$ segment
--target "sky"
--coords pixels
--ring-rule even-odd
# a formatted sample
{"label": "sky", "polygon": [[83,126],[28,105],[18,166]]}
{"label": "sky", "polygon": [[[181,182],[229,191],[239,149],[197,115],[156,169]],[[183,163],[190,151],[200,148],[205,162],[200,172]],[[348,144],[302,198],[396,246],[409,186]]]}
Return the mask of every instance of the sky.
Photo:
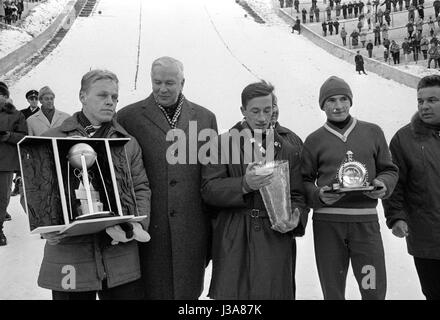
{"label": "sky", "polygon": [[[269,23],[259,25],[233,0],[170,0],[166,1],[154,0],[100,0],[92,16],[77,19],[63,40],[45,60],[11,86],[11,95],[17,108],[26,108],[25,92],[47,85],[55,92],[55,107],[70,114],[81,109],[78,97],[81,76],[92,68],[103,68],[116,72],[120,81],[120,95],[118,109],[148,96],[151,92],[150,67],[153,59],[166,55],[183,61],[185,78],[184,95],[190,100],[208,108],[216,114],[219,130],[226,130],[240,119],[240,93],[247,84],[264,79],[274,84],[280,110],[280,123],[297,133],[303,140],[325,122],[325,115],[318,105],[319,87],[329,76],[335,75],[347,80],[353,91],[352,115],[360,119],[378,124],[383,129],[388,142],[399,128],[408,123],[417,106],[415,90],[367,71],[368,75],[359,75],[352,64],[342,61],[298,35],[290,34],[290,27],[272,13],[271,0],[254,0],[253,5]],[[14,219],[6,224],[5,232],[9,242],[7,246],[0,249],[0,299],[50,299],[50,292],[37,286],[36,281],[44,243],[37,235],[30,235],[26,218],[15,196],[11,201],[9,211]],[[412,259],[407,253],[404,240],[395,238],[384,223],[382,206],[378,207],[388,274],[388,299],[423,299]],[[298,239],[297,275],[297,299],[322,299],[313,253],[313,234],[310,219],[305,237]],[[350,271],[347,284],[347,299],[360,299],[355,279]],[[204,297],[209,286],[210,268],[207,268]]]}

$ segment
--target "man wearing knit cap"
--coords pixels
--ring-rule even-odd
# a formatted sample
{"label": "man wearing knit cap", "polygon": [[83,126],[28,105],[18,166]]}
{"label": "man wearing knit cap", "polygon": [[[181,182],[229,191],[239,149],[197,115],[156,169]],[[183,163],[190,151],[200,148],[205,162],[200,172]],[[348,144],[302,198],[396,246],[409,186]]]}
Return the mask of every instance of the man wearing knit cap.
{"label": "man wearing knit cap", "polygon": [[29,135],[39,136],[49,129],[60,126],[64,120],[71,116],[64,112],[55,109],[54,104],[55,95],[49,86],[44,86],[46,87],[41,88],[38,95],[38,98],[41,104],[41,109],[33,115],[28,118],[27,121]]}
{"label": "man wearing knit cap", "polygon": [[[383,243],[380,234],[376,207],[378,200],[388,197],[394,189],[398,178],[397,167],[393,164],[383,132],[377,125],[358,120],[349,114],[353,101],[353,94],[348,84],[343,79],[333,76],[324,82],[320,90],[319,103],[322,110],[326,113],[327,121],[323,126],[308,136],[303,147],[302,171],[308,204],[314,209],[313,221],[315,256],[324,299],[345,299],[345,285],[348,268],[350,261],[363,299],[384,299],[386,294],[386,276]],[[331,191],[333,186],[341,182],[339,172],[347,156],[367,170],[365,178],[369,185],[377,188],[371,191],[335,193]]]}

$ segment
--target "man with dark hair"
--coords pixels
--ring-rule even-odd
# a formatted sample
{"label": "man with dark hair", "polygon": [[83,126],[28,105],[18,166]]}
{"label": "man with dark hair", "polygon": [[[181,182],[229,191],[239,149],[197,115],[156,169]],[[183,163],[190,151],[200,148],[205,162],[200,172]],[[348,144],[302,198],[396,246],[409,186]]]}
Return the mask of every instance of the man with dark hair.
{"label": "man with dark hair", "polygon": [[[125,131],[116,121],[114,116],[119,94],[119,81],[115,74],[106,70],[91,70],[83,76],[79,94],[82,110],[69,117],[58,127],[53,128],[42,135],[50,137],[119,138],[131,138],[124,147],[125,152],[118,150],[112,150],[112,157],[116,164],[128,162],[128,166],[118,165],[116,176],[121,187],[119,191],[125,215],[147,216],[140,222],[129,222],[133,231],[131,237],[118,225],[95,234],[75,236],[66,236],[57,232],[42,234],[47,241],[38,279],[38,286],[52,290],[52,299],[57,300],[95,300],[97,295],[102,300],[125,300],[142,299],[144,294],[141,277],[138,241],[143,242],[149,241],[150,237],[147,232],[149,225],[151,191],[142,160],[142,154],[138,142]],[[64,288],[65,265],[73,266],[75,273],[75,286]]]}
{"label": "man with dark hair", "polygon": [[0,81],[0,246],[3,246],[7,244],[7,240],[3,230],[3,225],[5,220],[10,220],[9,214],[7,213],[7,209],[10,199],[13,173],[19,170],[19,165],[17,148],[17,144],[27,133],[26,121],[24,117],[14,106],[9,96],[9,87],[4,83]]}
{"label": "man with dark hair", "polygon": [[[380,232],[376,207],[378,200],[388,197],[392,192],[397,181],[398,170],[391,160],[389,150],[383,132],[377,125],[355,119],[350,114],[353,98],[351,88],[343,79],[333,76],[325,81],[321,87],[319,97],[319,105],[326,114],[327,120],[324,126],[309,135],[304,143],[302,157],[302,172],[309,206],[314,209],[313,221],[315,254],[318,271],[324,299],[335,300],[345,299],[345,287],[348,268],[350,261],[363,299],[385,299],[386,291],[386,277],[384,251]],[[375,186],[376,190],[351,192],[344,190],[344,193],[333,192],[335,186],[343,186],[354,181],[359,181],[361,185]]]}
{"label": "man with dark hair", "polygon": [[[219,136],[214,149],[219,153],[216,159],[202,168],[202,195],[205,202],[218,208],[218,213],[213,219],[213,271],[209,296],[214,299],[285,299],[289,300],[294,298],[293,286],[292,257],[294,237],[304,235],[308,210],[305,203],[300,167],[300,148],[282,139],[276,130],[270,129],[273,112],[273,86],[265,82],[258,82],[246,86],[241,94],[243,120],[225,133]],[[267,209],[259,190],[272,182],[273,173],[258,173],[256,163],[269,163],[274,160],[287,160],[290,173],[290,191],[285,190],[279,192],[290,192],[291,211],[281,225],[271,225]],[[231,272],[231,270],[240,270],[240,272]],[[269,154],[274,155],[271,159]]]}
{"label": "man with dark hair", "polygon": [[413,256],[415,265],[423,293],[427,300],[440,300],[440,169],[440,151],[439,147],[440,135],[440,75],[429,75],[420,80],[417,88],[418,110],[413,116],[410,123],[399,129],[392,139],[390,145],[393,161],[399,167],[399,179],[394,191],[390,197],[383,202],[387,224],[395,236],[401,238],[406,237],[408,253]]}
{"label": "man with dark hair", "polygon": [[[118,120],[129,133],[138,139],[143,152],[143,159],[152,185],[151,234],[152,240],[139,248],[142,267],[142,277],[146,292],[146,299],[198,299],[203,290],[205,268],[209,261],[210,231],[209,213],[203,205],[200,192],[201,184],[201,169],[204,156],[198,157],[201,144],[197,141],[200,131],[204,130],[215,134],[217,127],[216,117],[211,111],[186,99],[182,92],[185,81],[182,61],[169,57],[160,57],[153,62],[151,70],[152,94],[145,99],[124,108],[118,112]],[[184,147],[172,151],[169,136],[177,132],[186,137]],[[192,130],[194,123],[196,128]]]}

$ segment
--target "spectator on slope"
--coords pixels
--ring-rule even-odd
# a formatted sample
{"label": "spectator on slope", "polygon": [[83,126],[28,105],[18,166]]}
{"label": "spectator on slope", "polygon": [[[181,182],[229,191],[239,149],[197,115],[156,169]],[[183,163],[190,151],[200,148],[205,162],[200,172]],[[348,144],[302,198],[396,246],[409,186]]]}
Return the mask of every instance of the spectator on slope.
{"label": "spectator on slope", "polygon": [[389,50],[386,48],[384,48],[384,62],[389,64],[390,63],[389,54]]}
{"label": "spectator on slope", "polygon": [[423,78],[419,81],[417,88],[417,111],[412,117],[410,123],[398,130],[391,140],[390,146],[393,162],[399,167],[399,180],[392,195],[382,202],[384,209],[388,228],[392,229],[392,233],[397,237],[406,239],[408,253],[413,257],[422,291],[427,300],[440,300],[440,239],[440,214],[439,210],[440,190],[440,164],[438,160],[440,156],[439,142],[440,122],[440,75],[431,75]]}
{"label": "spectator on slope", "polygon": [[299,9],[299,0],[294,0],[294,7],[298,14],[300,12]]}
{"label": "spectator on slope", "polygon": [[414,21],[415,19],[415,11],[416,7],[411,4],[408,9],[408,21]]}
{"label": "spectator on slope", "polygon": [[365,16],[365,18],[367,22],[368,26],[368,30],[372,29],[371,28],[371,12],[368,10]]}
{"label": "spectator on slope", "polygon": [[373,28],[374,37],[375,37],[374,41],[374,45],[377,46],[381,44],[381,31],[379,22],[377,22],[374,29]]}
{"label": "spectator on slope", "polygon": [[54,105],[55,93],[47,86],[40,89],[38,98],[41,104],[41,109],[31,116],[26,120],[28,128],[28,134],[35,136],[40,136],[46,131],[52,128],[60,126],[70,115],[64,112],[57,110]]}
{"label": "spectator on slope", "polygon": [[388,32],[389,28],[388,28],[387,24],[383,24],[382,27],[382,39],[384,40],[389,38],[389,34]]}
{"label": "spectator on slope", "polygon": [[429,46],[429,42],[426,36],[427,35],[423,35],[423,37],[420,43],[420,47],[423,54],[424,61],[425,60],[427,59],[427,54]]}
{"label": "spectator on slope", "polygon": [[354,17],[357,18],[358,16],[359,10],[359,6],[357,2],[355,1],[357,0],[354,0],[353,5],[353,9]]}
{"label": "spectator on slope", "polygon": [[362,30],[359,35],[361,44],[362,44],[362,48],[365,48],[365,44],[367,39],[367,34],[366,30]]}
{"label": "spectator on slope", "polygon": [[352,2],[350,1],[349,0],[347,7],[348,17],[351,18],[353,17],[353,7],[354,7]]}
{"label": "spectator on slope", "polygon": [[374,47],[372,42],[373,41],[369,40],[366,46],[366,50],[368,51],[368,57],[371,58],[372,58],[373,47]]}
{"label": "spectator on slope", "polygon": [[333,25],[335,30],[335,34],[338,35],[339,31],[339,26],[340,24],[337,17],[336,19],[333,23]]}
{"label": "spectator on slope", "polygon": [[331,10],[330,5],[328,5],[325,10],[326,11],[327,19],[327,20],[331,20]]}
{"label": "spectator on slope", "polygon": [[327,23],[328,29],[330,36],[333,35],[333,23],[330,19]]}
{"label": "spectator on slope", "polygon": [[413,20],[409,20],[407,24],[406,25],[408,36],[409,38],[412,37],[412,33],[414,32],[414,25]]}
{"label": "spectator on slope", "polygon": [[424,6],[421,4],[420,3],[417,7],[418,14],[421,19],[424,20]]}
{"label": "spectator on slope", "polygon": [[306,23],[307,11],[305,8],[305,6],[301,11],[302,17],[302,21],[304,25]]}
{"label": "spectator on slope", "polygon": [[356,30],[352,30],[354,31],[350,34],[351,40],[351,42],[352,48],[356,48],[358,45],[359,38],[359,34]]}
{"label": "spectator on slope", "polygon": [[295,29],[300,35],[301,31],[301,22],[298,16],[297,15],[295,22],[295,23],[292,27],[292,33],[294,33]]}
{"label": "spectator on slope", "polygon": [[347,33],[344,26],[342,26],[340,34],[342,41],[343,46],[346,46],[346,41]]}
{"label": "spectator on slope", "polygon": [[391,23],[391,19],[390,12],[387,8],[387,10],[385,10],[384,14],[384,18],[386,22],[386,23],[389,27]]}
{"label": "spectator on slope", "polygon": [[340,3],[339,3],[335,6],[335,10],[336,18],[339,18],[341,14],[342,7]]}
{"label": "spectator on slope", "polygon": [[420,17],[419,17],[416,22],[415,24],[416,28],[416,33],[422,34],[423,30],[423,26],[424,22],[422,18]]}
{"label": "spectator on slope", "polygon": [[418,60],[418,56],[419,48],[420,47],[419,42],[415,36],[413,36],[413,37],[409,39],[410,49],[413,53],[413,60],[417,65]]}
{"label": "spectator on slope", "polygon": [[390,51],[390,52],[392,56],[394,65],[399,64],[400,64],[400,48],[399,44],[394,41],[396,40],[391,40]]}
{"label": "spectator on slope", "polygon": [[23,0],[18,0],[16,3],[18,9],[17,14],[18,12],[18,19],[21,20],[23,11],[24,11],[24,5]]}
{"label": "spectator on slope", "polygon": [[359,34],[360,33],[363,27],[363,21],[358,21],[357,24],[357,29],[359,30]]}
{"label": "spectator on slope", "polygon": [[322,29],[323,35],[325,38],[327,35],[327,22],[325,21],[323,21],[321,25],[322,25]]}
{"label": "spectator on slope", "polygon": [[364,61],[362,55],[361,55],[359,50],[358,50],[356,55],[355,56],[355,69],[360,75],[362,71],[365,75],[367,75],[364,68]]}
{"label": "spectator on slope", "polygon": [[434,68],[437,69],[437,62],[439,54],[438,48],[436,43],[432,43],[427,53],[428,55],[428,59],[427,68],[431,68],[431,61],[434,60]]}
{"label": "spectator on slope", "polygon": [[404,55],[405,63],[406,65],[408,62],[408,57],[411,52],[411,48],[410,44],[408,40],[408,38],[404,38],[404,41],[402,43],[402,50]]}
{"label": "spectator on slope", "polygon": [[433,37],[434,35],[435,29],[435,25],[433,20],[431,16],[429,18],[428,24],[430,31],[430,36]]}
{"label": "spectator on slope", "polygon": [[388,50],[389,52],[391,42],[390,41],[387,37],[385,40],[384,38],[382,45],[383,43],[384,48]]}
{"label": "spectator on slope", "polygon": [[379,22],[380,27],[381,26],[383,25],[383,21],[384,13],[381,8],[379,8],[377,13],[376,15],[377,19],[376,22]]}
{"label": "spectator on slope", "polygon": [[309,22],[312,23],[313,23],[314,17],[314,7],[312,7],[314,6],[310,7],[309,14]]}
{"label": "spectator on slope", "polygon": [[359,14],[363,14],[364,12],[364,6],[365,6],[363,2],[361,1],[363,0],[359,0],[358,4],[359,10]]}
{"label": "spectator on slope", "polygon": [[348,6],[344,1],[341,7],[342,9],[343,18],[344,20],[347,19],[347,14]]}
{"label": "spectator on slope", "polygon": [[319,19],[320,10],[318,6],[317,5],[314,9],[315,16],[316,20],[316,22],[317,22],[321,21]]}

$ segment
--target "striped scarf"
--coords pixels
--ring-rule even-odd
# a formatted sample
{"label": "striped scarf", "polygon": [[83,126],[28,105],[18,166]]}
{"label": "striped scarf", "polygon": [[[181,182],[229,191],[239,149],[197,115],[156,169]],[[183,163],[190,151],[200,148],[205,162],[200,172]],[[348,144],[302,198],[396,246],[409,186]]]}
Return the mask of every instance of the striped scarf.
{"label": "striped scarf", "polygon": [[177,104],[177,107],[175,111],[173,116],[166,111],[167,107],[162,106],[159,102],[155,99],[156,104],[166,117],[167,121],[172,129],[175,129],[182,110],[182,106],[184,101],[184,97],[182,93],[180,93]]}

